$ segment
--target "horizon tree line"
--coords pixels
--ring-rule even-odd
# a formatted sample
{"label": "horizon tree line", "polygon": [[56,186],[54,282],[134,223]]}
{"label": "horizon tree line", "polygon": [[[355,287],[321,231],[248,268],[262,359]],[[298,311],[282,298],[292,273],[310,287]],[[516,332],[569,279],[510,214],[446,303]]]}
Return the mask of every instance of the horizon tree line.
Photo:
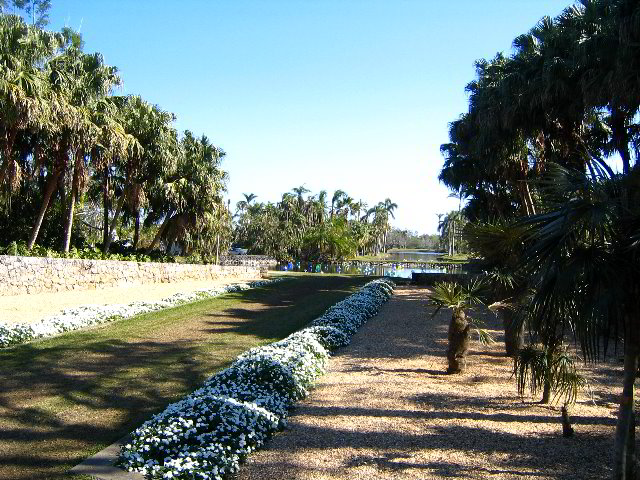
{"label": "horizon tree line", "polygon": [[249,253],[269,255],[281,261],[297,260],[328,261],[342,260],[358,254],[377,254],[386,251],[387,237],[391,229],[389,222],[398,206],[388,198],[369,208],[367,204],[361,200],[357,201],[342,190],[336,190],[329,200],[327,191],[323,190],[316,195],[306,195],[311,192],[302,185],[284,193],[279,202],[257,202],[255,194],[244,194],[245,198],[237,203],[234,243],[249,250]]}

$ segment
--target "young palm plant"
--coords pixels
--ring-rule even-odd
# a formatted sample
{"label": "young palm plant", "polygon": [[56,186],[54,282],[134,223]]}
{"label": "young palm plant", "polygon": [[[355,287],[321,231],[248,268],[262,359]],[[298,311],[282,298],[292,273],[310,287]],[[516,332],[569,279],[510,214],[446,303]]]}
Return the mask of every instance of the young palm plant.
{"label": "young palm plant", "polygon": [[468,316],[468,312],[475,306],[483,303],[480,292],[482,288],[481,282],[475,280],[466,285],[453,282],[444,282],[436,284],[429,296],[432,303],[437,306],[432,318],[443,308],[449,308],[452,312],[448,333],[448,347],[447,352],[448,366],[447,373],[452,374],[465,372],[466,367],[466,359],[469,348],[471,329],[475,329],[481,342],[485,344],[490,343],[492,339],[488,332],[482,328],[481,322]]}
{"label": "young palm plant", "polygon": [[519,350],[514,359],[514,371],[519,395],[524,397],[528,388],[532,397],[542,392],[542,398],[541,403],[563,399],[564,406],[575,403],[579,391],[586,386],[586,379],[577,372],[575,365],[575,357],[570,354],[565,345],[561,344],[556,347],[550,347],[540,344],[533,344]]}

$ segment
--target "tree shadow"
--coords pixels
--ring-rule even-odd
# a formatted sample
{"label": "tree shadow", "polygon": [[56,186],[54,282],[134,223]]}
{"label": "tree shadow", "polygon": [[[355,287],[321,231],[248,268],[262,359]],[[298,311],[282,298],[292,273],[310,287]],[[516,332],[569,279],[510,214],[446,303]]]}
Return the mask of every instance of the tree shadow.
{"label": "tree shadow", "polygon": [[[298,422],[295,416],[291,419],[291,428],[296,434],[275,436],[267,446],[267,453],[250,460],[237,476],[238,479],[263,479],[261,472],[285,472],[289,479],[314,478],[314,474],[332,473],[331,478],[351,478],[346,471],[366,465],[376,468],[381,478],[402,478],[403,472],[415,479],[415,470],[422,471],[422,478],[443,478],[450,477],[481,478],[490,474],[565,479],[588,479],[605,478],[608,472],[600,458],[584,459],[579,471],[575,471],[574,447],[572,443],[580,442],[594,451],[605,451],[611,447],[611,438],[599,434],[570,439],[563,438],[561,434],[532,436],[501,431],[489,427],[457,425],[453,423],[432,425],[425,421],[422,434],[405,433],[399,428],[370,431],[323,427],[314,418],[334,414],[336,411],[310,411],[304,407],[304,422]],[[331,460],[322,465],[312,462],[302,464],[289,460],[296,454],[305,455],[315,451],[331,455]],[[398,412],[361,409],[358,415],[397,418]],[[478,457],[485,458],[496,457],[502,459],[487,466],[485,461],[471,460]],[[269,451],[282,453],[278,455],[268,455]],[[512,422],[521,421],[513,417]]]}
{"label": "tree shadow", "polygon": [[266,339],[278,338],[302,327],[312,320],[323,314],[327,309],[353,292],[353,287],[363,285],[372,279],[367,277],[345,277],[335,276],[315,277],[296,277],[296,281],[289,281],[282,289],[278,283],[230,295],[241,300],[242,307],[229,308],[206,314],[210,319],[202,333],[209,334],[233,333],[260,337]]}
{"label": "tree shadow", "polygon": [[[354,287],[371,280],[362,278],[314,277],[309,279],[276,284],[226,295],[219,298],[163,311],[163,321],[157,321],[159,313],[137,317],[43,341],[29,343],[0,351],[0,478],[19,480],[38,478],[68,478],[67,470],[136,428],[152,415],[200,386],[209,375],[226,366],[240,353],[267,340],[284,336],[313,319],[314,309],[298,309],[299,302],[306,302],[319,309],[348,295]],[[128,324],[138,326],[132,334],[126,328]],[[239,309],[232,306],[239,303],[244,306]]]}

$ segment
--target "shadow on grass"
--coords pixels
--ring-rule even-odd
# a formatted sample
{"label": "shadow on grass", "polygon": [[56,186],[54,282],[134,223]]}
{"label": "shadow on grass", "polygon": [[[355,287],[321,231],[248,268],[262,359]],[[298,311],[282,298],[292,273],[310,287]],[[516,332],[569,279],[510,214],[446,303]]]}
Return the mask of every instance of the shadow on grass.
{"label": "shadow on grass", "polygon": [[104,326],[31,343],[0,351],[0,478],[18,480],[38,478],[70,478],[65,471],[129,432],[171,402],[176,401],[199,386],[209,375],[226,366],[238,355],[250,347],[283,337],[307,323],[330,306],[370,279],[358,277],[311,277],[267,286],[116,322]]}
{"label": "shadow on grass", "polygon": [[205,333],[233,333],[244,335],[258,336],[265,339],[281,338],[291,332],[304,326],[308,321],[321,315],[328,308],[352,293],[354,285],[363,285],[372,279],[366,277],[328,276],[298,277],[294,281],[288,280],[284,285],[274,284],[240,293],[230,294],[229,297],[240,299],[240,305],[207,315],[214,318],[210,321],[211,327]]}
{"label": "shadow on grass", "polygon": [[115,340],[81,345],[60,346],[49,349],[41,349],[28,345],[21,346],[15,353],[31,359],[27,362],[6,362],[0,369],[0,377],[4,388],[0,395],[0,477],[18,479],[25,478],[55,478],[93,452],[111,443],[167,404],[197,387],[211,365],[199,364],[202,356],[197,347],[163,342],[144,342],[132,343]]}

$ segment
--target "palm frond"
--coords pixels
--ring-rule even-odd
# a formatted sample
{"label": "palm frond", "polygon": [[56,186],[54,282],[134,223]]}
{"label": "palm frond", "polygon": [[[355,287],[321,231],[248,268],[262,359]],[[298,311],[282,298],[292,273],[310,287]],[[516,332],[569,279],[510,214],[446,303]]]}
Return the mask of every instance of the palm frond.
{"label": "palm frond", "polygon": [[548,369],[546,353],[540,346],[529,345],[520,350],[514,359],[513,373],[516,379],[517,388],[518,394],[522,397],[524,397],[528,385],[531,395],[535,395],[544,388],[546,373]]}

